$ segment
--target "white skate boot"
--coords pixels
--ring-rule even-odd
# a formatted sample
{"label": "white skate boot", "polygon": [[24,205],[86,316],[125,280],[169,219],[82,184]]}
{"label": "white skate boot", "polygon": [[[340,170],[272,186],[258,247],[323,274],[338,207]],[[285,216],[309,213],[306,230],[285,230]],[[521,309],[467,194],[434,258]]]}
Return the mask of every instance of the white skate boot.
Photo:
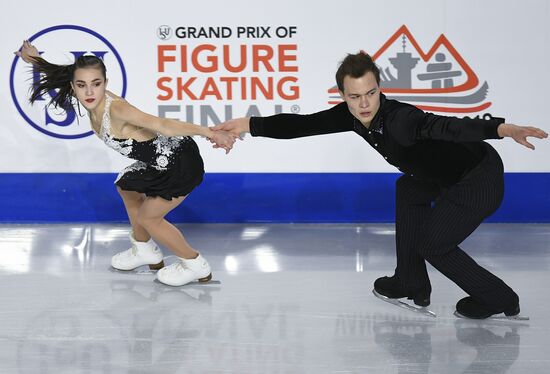
{"label": "white skate boot", "polygon": [[161,283],[172,286],[181,286],[194,281],[202,282],[206,282],[210,281],[212,277],[211,272],[211,268],[207,261],[199,254],[197,258],[193,259],[188,259],[178,258],[179,260],[168,266],[163,268],[157,272],[157,278]]}
{"label": "white skate boot", "polygon": [[147,264],[151,270],[158,270],[164,267],[163,257],[162,253],[152,238],[146,242],[139,242],[134,239],[132,234],[130,237],[132,247],[113,256],[111,262],[112,267],[119,270],[128,271]]}

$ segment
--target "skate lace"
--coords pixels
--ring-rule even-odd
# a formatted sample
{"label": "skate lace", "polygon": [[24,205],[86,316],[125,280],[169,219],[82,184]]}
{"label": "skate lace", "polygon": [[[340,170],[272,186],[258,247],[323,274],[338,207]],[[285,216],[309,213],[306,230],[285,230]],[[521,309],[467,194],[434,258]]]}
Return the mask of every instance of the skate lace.
{"label": "skate lace", "polygon": [[174,265],[173,270],[176,271],[184,271],[188,269],[189,269],[187,265],[182,261],[180,261]]}
{"label": "skate lace", "polygon": [[137,246],[133,244],[131,248],[130,247],[130,252],[132,256],[136,257],[138,255],[138,251]]}

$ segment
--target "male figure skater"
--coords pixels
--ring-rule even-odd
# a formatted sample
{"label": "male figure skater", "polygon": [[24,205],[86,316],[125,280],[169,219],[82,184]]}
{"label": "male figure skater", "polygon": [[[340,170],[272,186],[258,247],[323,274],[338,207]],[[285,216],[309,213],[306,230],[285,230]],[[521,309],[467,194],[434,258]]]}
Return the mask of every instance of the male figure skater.
{"label": "male figure skater", "polygon": [[374,284],[375,293],[389,299],[410,298],[417,306],[425,307],[430,304],[431,286],[425,264],[426,260],[469,295],[456,303],[456,312],[461,317],[484,319],[503,312],[508,317],[518,316],[520,311],[518,295],[502,280],[478,264],[458,246],[489,216],[499,207],[503,197],[503,165],[498,153],[484,140],[508,137],[529,148],[534,149],[526,137],[547,138],[547,133],[538,128],[508,124],[501,118],[493,118],[488,120],[440,116],[425,112],[411,105],[388,99],[380,91],[380,71],[368,54],[361,52],[346,57],[337,70],[336,79],[343,102],[329,109],[308,115],[280,114],[271,116],[234,119],[218,125],[217,129],[231,131],[235,136],[249,131],[254,136],[284,139],[348,131],[353,131],[365,139],[385,160],[404,173],[396,182],[396,240],[397,266],[393,276],[378,278]]}

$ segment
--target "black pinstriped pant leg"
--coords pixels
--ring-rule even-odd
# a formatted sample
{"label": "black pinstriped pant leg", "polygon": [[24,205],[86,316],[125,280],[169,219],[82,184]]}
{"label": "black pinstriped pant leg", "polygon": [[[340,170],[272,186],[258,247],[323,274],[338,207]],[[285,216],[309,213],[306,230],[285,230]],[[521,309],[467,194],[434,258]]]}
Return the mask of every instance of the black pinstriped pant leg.
{"label": "black pinstriped pant leg", "polygon": [[395,273],[403,290],[410,294],[414,294],[418,291],[425,290],[431,292],[430,282],[426,268],[425,260],[419,253],[418,245],[421,240],[425,225],[431,213],[431,205],[440,192],[440,188],[436,184],[415,179],[404,174],[396,181],[396,249],[397,265]]}
{"label": "black pinstriped pant leg", "polygon": [[437,269],[480,303],[491,309],[502,310],[518,302],[518,297],[513,290],[500,279],[479,265],[457,245],[463,241],[478,227],[485,218],[489,216],[500,206],[504,192],[503,168],[501,159],[492,147],[486,145],[487,153],[483,161],[459,182],[443,192],[437,200],[426,225],[426,230],[419,246],[421,255]]}
{"label": "black pinstriped pant leg", "polygon": [[[501,310],[517,303],[517,294],[500,279],[479,265],[457,246],[463,241],[480,225],[482,221],[496,210],[502,201],[504,191],[502,162],[494,149],[487,145],[487,154],[484,160],[458,183],[448,189],[442,190],[433,207],[423,222],[420,240],[416,242],[417,254],[422,257],[476,300],[491,309]],[[413,270],[417,272],[421,283],[424,276],[414,256],[408,255]],[[412,230],[417,230],[419,224],[408,222],[402,223],[406,227],[411,223]],[[419,190],[432,191],[421,182],[417,185]]]}

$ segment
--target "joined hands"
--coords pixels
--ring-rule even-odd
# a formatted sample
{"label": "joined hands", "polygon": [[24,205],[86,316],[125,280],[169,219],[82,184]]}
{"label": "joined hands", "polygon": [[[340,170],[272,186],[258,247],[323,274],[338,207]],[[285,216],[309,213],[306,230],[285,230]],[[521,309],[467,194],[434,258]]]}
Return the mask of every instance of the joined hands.
{"label": "joined hands", "polygon": [[227,154],[231,149],[237,138],[242,140],[242,135],[247,132],[250,132],[249,122],[249,118],[241,118],[229,120],[211,128],[215,134],[225,134],[231,137],[232,141],[229,147],[225,144],[217,141],[213,135],[209,140],[213,144],[213,148],[221,148],[225,149]]}
{"label": "joined hands", "polygon": [[226,154],[228,154],[232,148],[237,138],[230,132],[221,130],[212,131],[210,136],[206,138],[213,144],[213,148],[223,148]]}

